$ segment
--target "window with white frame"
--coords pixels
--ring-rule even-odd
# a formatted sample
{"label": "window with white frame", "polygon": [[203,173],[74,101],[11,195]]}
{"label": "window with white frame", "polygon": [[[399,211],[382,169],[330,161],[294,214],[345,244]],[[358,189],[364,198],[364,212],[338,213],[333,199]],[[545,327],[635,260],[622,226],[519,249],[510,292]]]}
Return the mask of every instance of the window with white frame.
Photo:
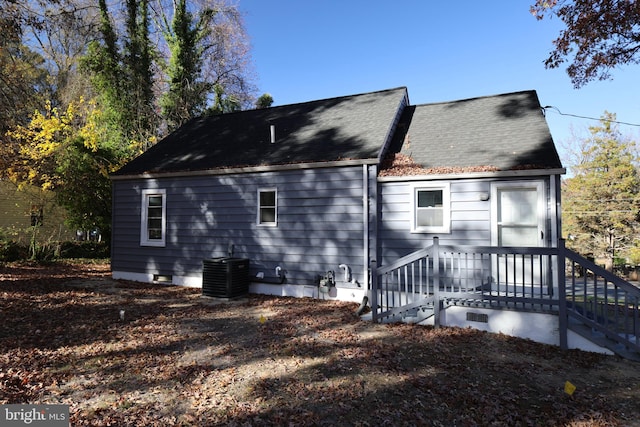
{"label": "window with white frame", "polygon": [[450,188],[448,183],[442,184],[415,184],[412,188],[412,232],[419,233],[450,233]]}
{"label": "window with white frame", "polygon": [[141,229],[140,244],[143,246],[165,246],[166,230],[166,191],[163,189],[148,189],[142,191],[141,214]]}
{"label": "window with white frame", "polygon": [[269,226],[277,226],[277,193],[276,189],[258,189],[258,214],[257,221],[258,225]]}

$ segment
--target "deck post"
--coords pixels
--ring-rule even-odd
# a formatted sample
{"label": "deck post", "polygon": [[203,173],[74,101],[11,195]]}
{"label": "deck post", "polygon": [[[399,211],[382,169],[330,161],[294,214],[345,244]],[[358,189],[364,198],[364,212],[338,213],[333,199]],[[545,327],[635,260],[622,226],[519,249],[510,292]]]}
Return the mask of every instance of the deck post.
{"label": "deck post", "polygon": [[433,292],[434,298],[434,327],[437,328],[440,326],[440,309],[441,303],[439,295],[440,282],[439,265],[439,238],[434,236],[433,241],[432,251],[433,267],[433,284],[434,288]]}
{"label": "deck post", "polygon": [[568,319],[566,293],[566,266],[565,243],[564,239],[560,238],[558,242],[557,269],[558,283],[558,305],[559,327],[559,347],[564,350],[568,349]]}
{"label": "deck post", "polygon": [[372,312],[372,321],[377,324],[378,320],[378,285],[377,264],[377,260],[370,260],[370,281],[371,299],[370,303]]}

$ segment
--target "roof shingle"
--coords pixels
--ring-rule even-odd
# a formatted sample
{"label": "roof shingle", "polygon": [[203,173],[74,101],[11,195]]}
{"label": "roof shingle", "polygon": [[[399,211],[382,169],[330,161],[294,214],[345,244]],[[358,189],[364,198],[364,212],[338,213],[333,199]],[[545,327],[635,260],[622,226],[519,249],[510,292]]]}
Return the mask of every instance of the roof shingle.
{"label": "roof shingle", "polygon": [[[536,92],[532,90],[442,103],[426,104],[407,108],[404,112],[390,150],[392,155],[396,153],[411,159],[419,166],[431,173],[444,173],[486,170],[543,169],[563,168],[542,112]],[[391,168],[390,161],[385,166]]]}
{"label": "roof shingle", "polygon": [[[225,168],[280,165],[284,164],[322,162],[351,159],[376,159],[387,140],[395,119],[406,102],[407,92],[406,87],[388,90],[282,106],[224,114],[193,119],[117,171],[114,175],[127,175],[147,173],[195,171]],[[275,143],[271,143],[270,125],[275,125]]]}
{"label": "roof shingle", "polygon": [[[383,162],[380,175],[404,175],[432,173],[452,173],[525,169],[554,169],[562,166],[540,106],[536,92],[532,90],[449,102],[409,106],[406,87],[388,90],[193,119],[117,171],[114,175],[124,176],[148,173],[168,173],[305,163],[379,159],[392,130],[396,130],[389,151],[391,161],[394,155],[404,163],[404,171],[390,161]],[[272,124],[275,128],[275,144],[270,141]]]}

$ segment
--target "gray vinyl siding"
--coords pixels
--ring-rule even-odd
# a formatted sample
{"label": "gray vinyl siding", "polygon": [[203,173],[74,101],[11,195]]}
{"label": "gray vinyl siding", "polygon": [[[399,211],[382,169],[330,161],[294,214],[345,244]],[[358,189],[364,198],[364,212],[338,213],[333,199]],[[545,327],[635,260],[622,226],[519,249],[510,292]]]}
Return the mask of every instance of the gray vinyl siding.
{"label": "gray vinyl siding", "polygon": [[[380,182],[379,187],[379,206],[380,216],[378,226],[378,255],[379,265],[388,264],[405,255],[431,245],[434,237],[438,236],[441,244],[491,246],[491,200],[481,201],[479,197],[480,193],[491,193],[491,185],[497,181],[488,179],[472,180],[450,180],[451,226],[451,233],[411,233],[411,193],[412,189],[411,182]],[[549,189],[549,178],[544,178],[547,197],[547,206],[551,206],[548,198],[552,195]],[[547,231],[552,227],[549,213],[547,213]],[[552,233],[546,233],[549,237]],[[536,180],[542,179],[537,176]]]}
{"label": "gray vinyl siding", "polygon": [[[234,257],[249,258],[252,275],[262,270],[267,278],[275,278],[275,267],[280,266],[286,273],[289,284],[316,284],[318,276],[334,269],[339,279],[339,264],[346,264],[350,266],[356,279],[361,280],[361,267],[363,263],[363,189],[362,166],[341,168],[240,174],[233,175],[131,180],[117,180],[113,182],[114,196],[112,267],[113,271],[166,275],[201,276],[203,259],[227,256],[230,245],[234,245]],[[167,229],[165,247],[146,247],[140,245],[141,190],[149,188],[166,189]],[[257,192],[259,188],[277,189],[277,227],[257,225]]]}

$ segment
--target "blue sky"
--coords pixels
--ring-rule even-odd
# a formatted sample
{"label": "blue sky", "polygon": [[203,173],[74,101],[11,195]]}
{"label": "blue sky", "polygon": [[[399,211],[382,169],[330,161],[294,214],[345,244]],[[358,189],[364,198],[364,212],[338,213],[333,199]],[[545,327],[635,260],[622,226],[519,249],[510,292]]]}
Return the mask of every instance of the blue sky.
{"label": "blue sky", "polygon": [[[528,11],[533,0],[457,1],[398,0],[391,2],[356,0],[238,0],[252,47],[252,56],[260,93],[268,92],[274,97],[274,106],[406,86],[412,104],[439,102],[532,89],[537,91],[541,104],[554,106],[564,113],[599,118],[606,110],[617,114],[617,120],[640,124],[640,103],[636,92],[639,66],[625,66],[613,72],[614,81],[595,81],[580,89],[574,89],[564,69],[546,70],[543,63],[563,24],[556,18],[537,21]],[[561,115],[549,109],[546,119],[563,158],[564,147],[572,141],[571,134],[585,135],[587,126],[598,122]],[[621,126],[622,132],[637,137],[640,127]]]}

